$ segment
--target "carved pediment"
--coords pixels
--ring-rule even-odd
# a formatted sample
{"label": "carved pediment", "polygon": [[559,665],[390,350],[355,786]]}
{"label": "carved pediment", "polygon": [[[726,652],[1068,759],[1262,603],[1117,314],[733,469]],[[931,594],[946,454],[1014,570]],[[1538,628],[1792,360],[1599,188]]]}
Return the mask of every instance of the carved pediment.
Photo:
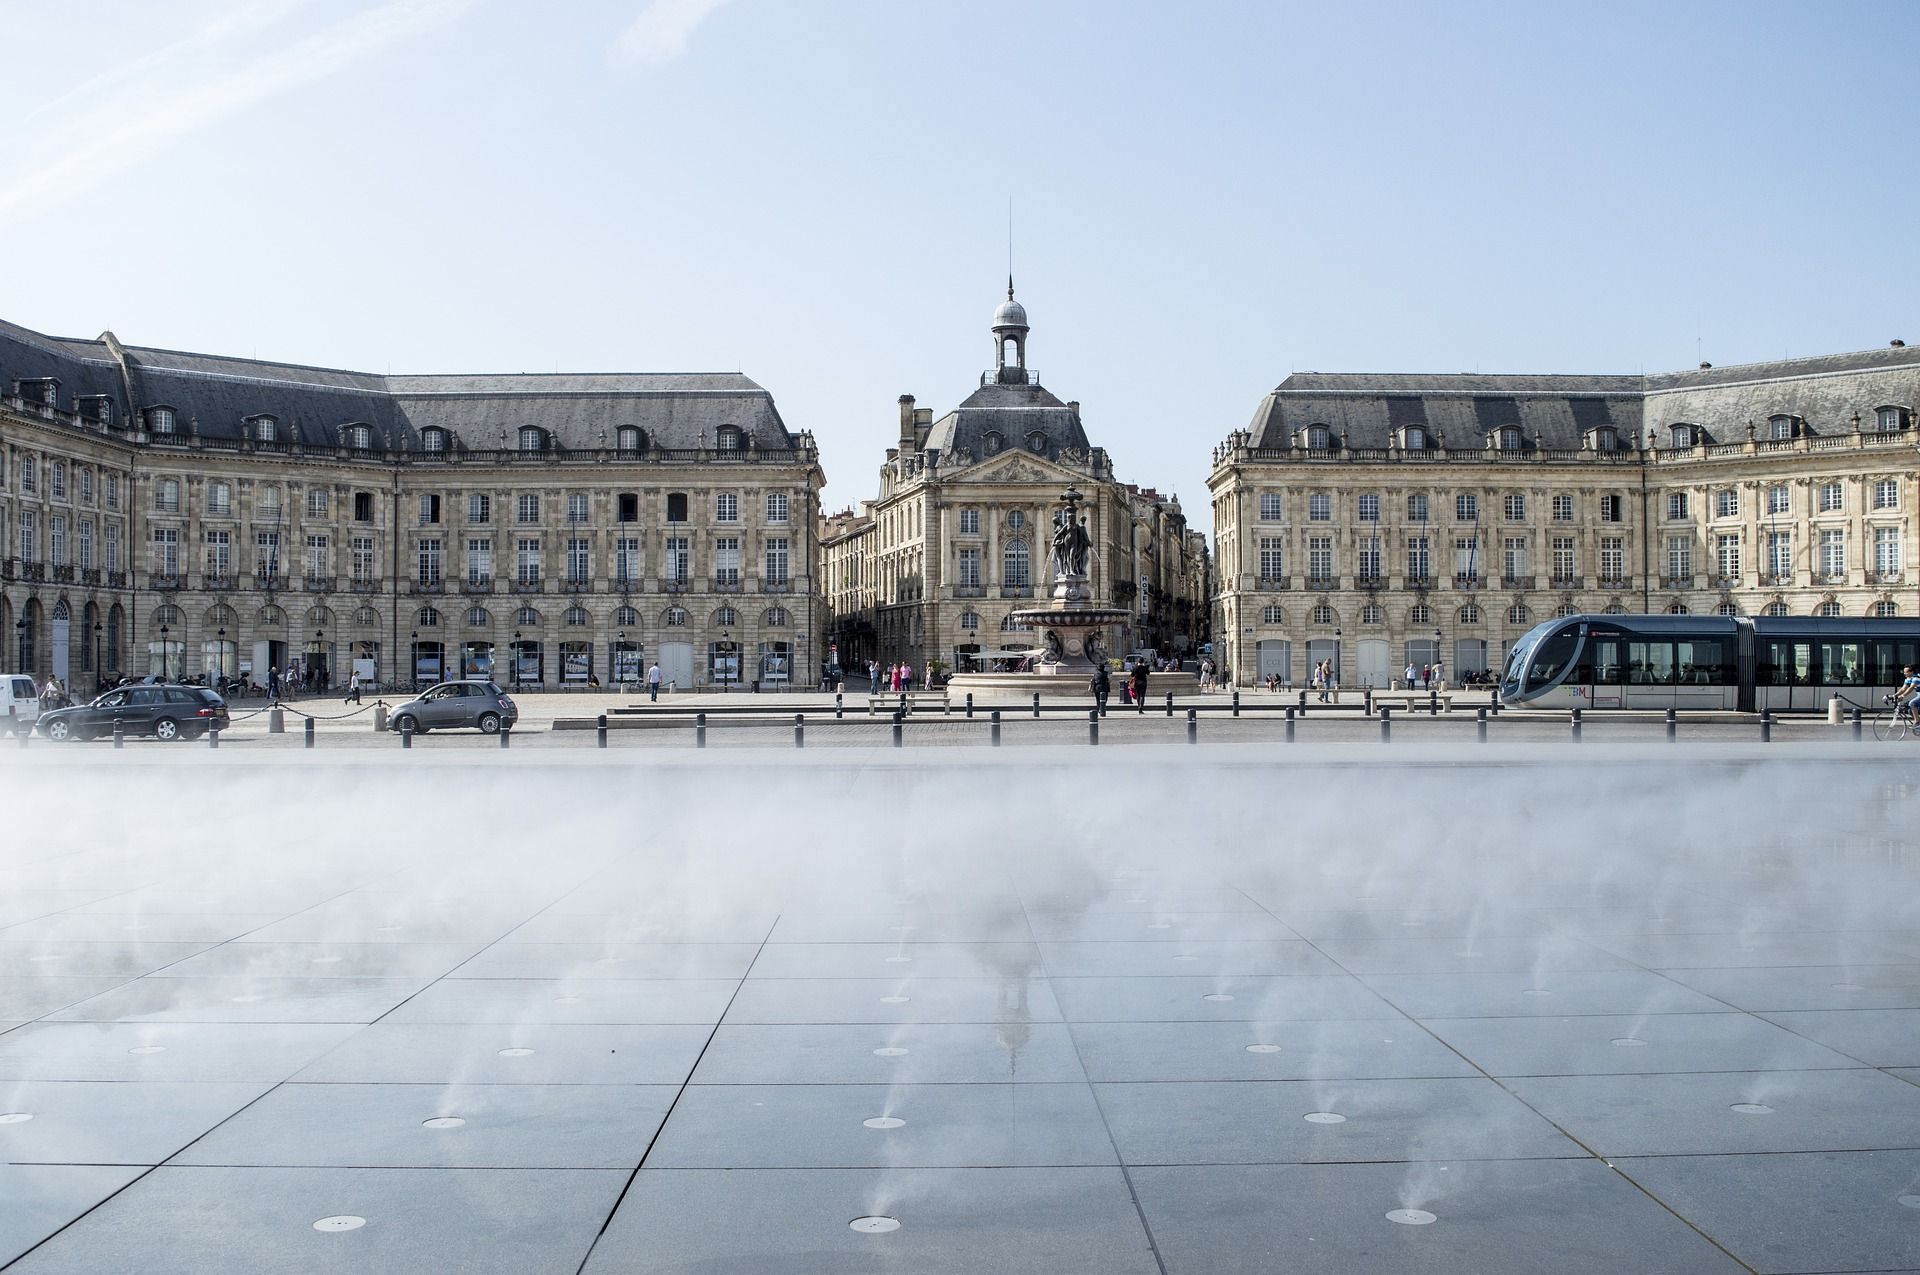
{"label": "carved pediment", "polygon": [[990,462],[975,468],[964,476],[966,482],[1027,483],[1053,482],[1069,476],[1063,471],[1019,455],[1013,455],[998,463]]}

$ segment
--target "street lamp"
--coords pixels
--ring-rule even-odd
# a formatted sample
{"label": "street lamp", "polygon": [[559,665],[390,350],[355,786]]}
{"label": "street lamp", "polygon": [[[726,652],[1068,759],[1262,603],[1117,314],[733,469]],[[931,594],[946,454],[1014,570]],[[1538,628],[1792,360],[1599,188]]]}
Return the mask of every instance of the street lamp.
{"label": "street lamp", "polygon": [[103,675],[104,671],[101,666],[100,654],[101,638],[104,626],[101,622],[97,622],[92,626],[93,636],[93,669],[96,679],[96,694],[103,683]]}
{"label": "street lamp", "polygon": [[170,655],[169,626],[165,623],[161,626],[162,640],[161,663],[161,681],[170,679],[170,670],[171,660]]}
{"label": "street lamp", "polygon": [[510,657],[513,667],[513,679],[516,692],[520,690],[521,665],[520,654],[523,633],[519,630],[515,630],[513,636],[513,643],[510,652]]}
{"label": "street lamp", "polygon": [[613,662],[610,672],[610,680],[616,684],[627,680],[623,675],[626,671],[626,652],[627,634],[623,628],[617,631]]}
{"label": "street lamp", "polygon": [[724,694],[730,690],[730,683],[733,679],[730,675],[731,665],[728,657],[731,653],[730,630],[727,626],[723,626],[722,637],[719,652],[721,658],[720,673],[720,680]]}
{"label": "street lamp", "polygon": [[1335,636],[1335,647],[1333,661],[1333,674],[1336,687],[1339,683],[1341,670],[1341,647],[1342,629],[1336,625]]}
{"label": "street lamp", "polygon": [[[227,679],[227,671],[225,667],[225,627],[220,627],[217,631],[218,645],[216,655],[218,666],[218,675],[223,685]],[[209,686],[212,685],[210,672]]]}

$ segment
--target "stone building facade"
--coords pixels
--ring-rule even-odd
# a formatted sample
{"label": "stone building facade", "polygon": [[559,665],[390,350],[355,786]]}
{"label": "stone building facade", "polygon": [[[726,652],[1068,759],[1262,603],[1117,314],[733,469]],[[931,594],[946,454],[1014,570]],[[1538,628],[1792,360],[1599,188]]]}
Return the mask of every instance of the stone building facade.
{"label": "stone building facade", "polygon": [[1292,375],[1263,399],[1251,424],[1216,448],[1211,479],[1219,588],[1214,600],[1217,657],[1242,685],[1275,676],[1298,684],[1319,659],[1334,659],[1347,685],[1384,685],[1406,665],[1445,660],[1451,673],[1499,668],[1507,646],[1533,624],[1557,614],[1598,611],[1859,616],[1920,614],[1914,587],[1915,404],[1920,401],[1920,353],[1897,342],[1883,350],[1646,376]]}
{"label": "stone building facade", "polygon": [[1043,603],[1050,593],[1051,522],[1067,486],[1080,490],[1092,543],[1090,585],[1096,605],[1126,608],[1138,618],[1108,638],[1108,649],[1119,653],[1144,645],[1190,656],[1205,636],[1206,545],[1189,534],[1177,499],[1119,482],[1107,451],[1089,443],[1078,402],[1059,400],[1025,362],[1030,325],[1011,285],[991,324],[996,359],[973,394],[938,419],[909,395],[900,397],[896,443],[886,451],[877,499],[822,521],[820,533],[833,638],[844,663],[909,661],[919,670],[934,661],[952,671],[988,670],[1010,664],[1035,648],[1035,634],[1011,621],[1011,612]]}
{"label": "stone building facade", "polygon": [[103,676],[252,677],[291,665],[337,683],[354,667],[375,683],[404,685],[464,674],[547,688],[635,680],[654,659],[679,686],[813,683],[823,629],[814,537],[822,472],[811,436],[788,431],[766,390],[736,373],[392,377],[124,346],[109,333],[94,341],[54,338],[0,323],[0,623],[7,670],[59,675],[83,691]]}

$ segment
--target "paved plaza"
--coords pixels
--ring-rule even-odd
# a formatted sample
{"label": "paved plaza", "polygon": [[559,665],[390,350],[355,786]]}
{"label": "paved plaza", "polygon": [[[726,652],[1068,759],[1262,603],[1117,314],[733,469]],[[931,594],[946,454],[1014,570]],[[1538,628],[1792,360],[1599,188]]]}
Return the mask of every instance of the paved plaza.
{"label": "paved plaza", "polygon": [[1450,742],[1148,742],[1116,752],[1042,740],[1021,748],[651,748],[544,732],[535,752],[433,738],[383,754],[237,734],[231,746],[0,750],[11,833],[0,845],[0,1265],[12,1272],[1103,1272],[1838,1272],[1920,1270],[1920,892],[1911,759],[1894,745],[1754,741],[1749,721],[1728,742],[1538,744]]}

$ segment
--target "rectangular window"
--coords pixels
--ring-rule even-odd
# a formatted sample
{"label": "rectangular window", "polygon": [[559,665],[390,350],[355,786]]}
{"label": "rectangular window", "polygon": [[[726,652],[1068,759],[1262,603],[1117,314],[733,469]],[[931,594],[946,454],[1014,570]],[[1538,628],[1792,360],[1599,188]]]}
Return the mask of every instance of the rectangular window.
{"label": "rectangular window", "polygon": [[1845,531],[1840,529],[1820,531],[1819,549],[1821,573],[1830,579],[1841,576],[1845,570]]}
{"label": "rectangular window", "polygon": [[616,543],[616,578],[622,581],[632,581],[640,578],[640,540],[636,537],[620,537]]}
{"label": "rectangular window", "polygon": [[1309,497],[1309,521],[1331,521],[1331,499],[1328,493],[1311,493]]}
{"label": "rectangular window", "polygon": [[284,574],[284,567],[280,560],[280,536],[278,531],[257,531],[255,535],[255,566],[256,576],[261,579],[277,578]]}
{"label": "rectangular window", "polygon": [[1311,581],[1317,584],[1329,581],[1333,575],[1333,542],[1330,536],[1316,536],[1309,539],[1309,574]]}
{"label": "rectangular window", "polygon": [[108,523],[105,528],[105,568],[110,572],[121,571],[121,527],[115,523]]}
{"label": "rectangular window", "polygon": [[1893,509],[1898,507],[1898,490],[1897,481],[1890,479],[1877,480],[1873,489],[1873,509]]}
{"label": "rectangular window", "polygon": [[417,545],[417,573],[419,582],[425,584],[438,584],[443,579],[443,556],[442,541],[437,538],[422,538]]}
{"label": "rectangular window", "polygon": [[119,481],[117,475],[109,474],[104,479],[105,493],[105,505],[110,510],[118,510],[120,501],[119,490]]}
{"label": "rectangular window", "polygon": [[1277,537],[1262,537],[1259,542],[1259,576],[1263,579],[1280,579],[1285,577],[1285,541]]}
{"label": "rectangular window", "polygon": [[67,566],[67,519],[64,515],[54,514],[49,517],[49,560],[55,566]]}
{"label": "rectangular window", "polygon": [[1427,495],[1423,493],[1415,493],[1407,496],[1407,520],[1412,523],[1427,523],[1429,507]]}
{"label": "rectangular window", "polygon": [[516,581],[523,585],[534,585],[539,583],[541,578],[541,541],[536,537],[521,537],[516,539]]}
{"label": "rectangular window", "polygon": [[1477,560],[1478,539],[1472,536],[1455,537],[1454,543],[1454,573],[1457,579],[1469,581],[1477,578],[1479,564]]}
{"label": "rectangular window", "polygon": [[1875,571],[1883,579],[1897,575],[1901,572],[1901,530],[1895,527],[1876,527],[1874,531],[1874,549]]}
{"label": "rectangular window", "polygon": [[1557,581],[1565,581],[1573,579],[1576,574],[1576,558],[1575,541],[1573,537],[1554,537],[1551,542],[1552,566],[1552,576]]}
{"label": "rectangular window", "polygon": [[1769,575],[1778,579],[1786,577],[1792,571],[1792,538],[1790,533],[1776,531],[1767,533],[1766,542],[1766,569]]}
{"label": "rectangular window", "polygon": [[467,545],[466,577],[469,583],[480,584],[490,582],[492,575],[491,538],[468,538]]}
{"label": "rectangular window", "polygon": [[959,513],[959,534],[966,535],[978,535],[980,531],[980,511],[976,509],[962,509]]}
{"label": "rectangular window", "polygon": [[1617,537],[1604,537],[1600,542],[1600,561],[1601,575],[1604,582],[1615,583],[1624,580],[1624,539]]}
{"label": "rectangular window", "polygon": [[540,520],[540,497],[536,494],[522,494],[517,498],[516,511],[516,523],[523,525],[537,524]]}
{"label": "rectangular window", "polygon": [[374,521],[374,498],[371,492],[362,491],[353,494],[353,518],[356,523],[368,523]]}
{"label": "rectangular window", "polygon": [[1667,517],[1669,521],[1686,520],[1689,516],[1689,493],[1683,492],[1668,492],[1667,497]]}
{"label": "rectangular window", "polygon": [[488,493],[469,493],[467,521],[471,524],[485,524],[491,521],[491,502]]}
{"label": "rectangular window", "polygon": [[767,539],[765,547],[765,579],[770,583],[786,583],[789,578],[789,540],[785,537],[775,537]]}
{"label": "rectangular window", "polygon": [[1456,496],[1456,521],[1467,522],[1478,521],[1478,507],[1477,496],[1472,494],[1461,494]]}
{"label": "rectangular window", "polygon": [[723,523],[739,522],[739,506],[737,494],[732,492],[720,492],[715,495],[715,521]]}
{"label": "rectangular window", "polygon": [[1031,586],[1031,559],[1025,540],[1010,540],[1003,551],[1002,584],[1004,588],[1026,588]]}
{"label": "rectangular window", "polygon": [[766,497],[766,508],[765,519],[768,524],[779,525],[789,522],[790,510],[789,494],[784,492],[767,492]]}
{"label": "rectangular window", "polygon": [[1668,577],[1675,579],[1689,579],[1692,574],[1692,540],[1688,537],[1670,537],[1667,543]]}
{"label": "rectangular window", "polygon": [[1623,521],[1622,513],[1623,505],[1622,497],[1617,494],[1606,494],[1601,496],[1599,504],[1600,518],[1601,522],[1618,523]]}
{"label": "rectangular window", "polygon": [[227,517],[231,512],[231,490],[228,484],[221,483],[209,484],[207,491],[207,512],[210,516]]}
{"label": "rectangular window", "polygon": [[1739,511],[1738,493],[1736,489],[1723,489],[1715,493],[1715,516],[1721,518],[1737,516]]}
{"label": "rectangular window", "polygon": [[1788,489],[1782,485],[1768,489],[1766,500],[1766,512],[1771,515],[1786,514],[1789,509],[1789,496]]}
{"label": "rectangular window", "polygon": [[354,536],[351,541],[351,572],[353,580],[359,582],[370,582],[375,578],[376,546],[374,536]]}
{"label": "rectangular window", "polygon": [[727,584],[738,583],[740,576],[740,541],[738,537],[718,537],[714,542],[715,579],[717,583]]}
{"label": "rectangular window", "polygon": [[1740,573],[1740,537],[1736,535],[1721,535],[1716,538],[1716,553],[1717,573],[1724,580],[1736,580]]}
{"label": "rectangular window", "polygon": [[1504,578],[1510,582],[1526,575],[1528,571],[1529,559],[1529,541],[1524,537],[1505,537],[1502,544],[1502,573]]}
{"label": "rectangular window", "polygon": [[619,493],[617,499],[616,520],[621,523],[637,523],[639,519],[639,498],[637,493]]}
{"label": "rectangular window", "polygon": [[1836,512],[1843,509],[1843,489],[1840,483],[1834,482],[1822,484],[1819,489],[1819,498],[1818,507],[1820,512]]}
{"label": "rectangular window", "polygon": [[1382,576],[1383,569],[1381,539],[1377,536],[1368,536],[1360,538],[1357,551],[1357,563],[1360,579],[1378,581]]}
{"label": "rectangular window", "polygon": [[173,528],[156,528],[153,533],[154,555],[154,569],[157,573],[168,576],[177,575],[179,571],[178,540],[178,530]]}
{"label": "rectangular window", "polygon": [[306,494],[306,516],[311,519],[321,519],[328,517],[329,507],[329,491],[321,488],[309,488]]}
{"label": "rectangular window", "polygon": [[975,546],[959,548],[957,566],[957,584],[963,588],[976,589],[982,587],[981,566],[981,549]]}
{"label": "rectangular window", "polygon": [[583,493],[572,493],[567,496],[567,522],[578,524],[588,521],[589,515],[589,497]]}
{"label": "rectangular window", "polygon": [[690,566],[689,540],[685,537],[668,537],[665,541],[665,552],[664,569],[668,580],[684,583],[690,579]]}
{"label": "rectangular window", "polygon": [[82,468],[77,471],[77,481],[79,492],[79,500],[83,505],[92,506],[94,502],[94,478],[92,469]]}
{"label": "rectangular window", "polygon": [[29,493],[37,490],[37,458],[30,455],[21,457],[20,468],[21,490]]}
{"label": "rectangular window", "polygon": [[1574,518],[1574,497],[1570,494],[1561,493],[1553,495],[1551,504],[1552,520],[1559,522],[1571,522]]}
{"label": "rectangular window", "polygon": [[581,583],[591,579],[591,564],[590,541],[583,537],[568,538],[566,550],[566,578],[571,582]]}
{"label": "rectangular window", "polygon": [[56,460],[49,463],[49,477],[50,497],[55,500],[65,501],[67,495],[66,470],[63,462]]}
{"label": "rectangular window", "polygon": [[420,525],[434,525],[439,523],[441,518],[441,497],[436,494],[424,494],[419,497],[418,508],[418,521]]}
{"label": "rectangular window", "polygon": [[1361,522],[1369,522],[1376,523],[1380,521],[1380,496],[1372,492],[1358,496],[1357,520]]}
{"label": "rectangular window", "polygon": [[1522,494],[1514,493],[1505,496],[1503,502],[1503,516],[1506,521],[1524,521],[1526,517],[1526,497]]}
{"label": "rectangular window", "polygon": [[173,479],[162,479],[154,484],[154,507],[157,512],[176,513],[180,508],[180,487],[178,481]]}
{"label": "rectangular window", "polygon": [[323,578],[329,575],[331,570],[329,537],[322,535],[308,535],[306,539],[306,575],[315,578]]}
{"label": "rectangular window", "polygon": [[1284,502],[1282,494],[1277,492],[1262,492],[1259,496],[1259,517],[1261,521],[1282,521],[1284,517]]}
{"label": "rectangular window", "polygon": [[226,577],[231,573],[231,532],[223,529],[219,530],[205,530],[206,573],[210,576]]}
{"label": "rectangular window", "polygon": [[94,523],[90,520],[82,520],[77,527],[76,560],[77,566],[83,570],[91,570],[94,565]]}
{"label": "rectangular window", "polygon": [[1407,538],[1407,576],[1411,579],[1429,579],[1431,574],[1429,542],[1425,535]]}

